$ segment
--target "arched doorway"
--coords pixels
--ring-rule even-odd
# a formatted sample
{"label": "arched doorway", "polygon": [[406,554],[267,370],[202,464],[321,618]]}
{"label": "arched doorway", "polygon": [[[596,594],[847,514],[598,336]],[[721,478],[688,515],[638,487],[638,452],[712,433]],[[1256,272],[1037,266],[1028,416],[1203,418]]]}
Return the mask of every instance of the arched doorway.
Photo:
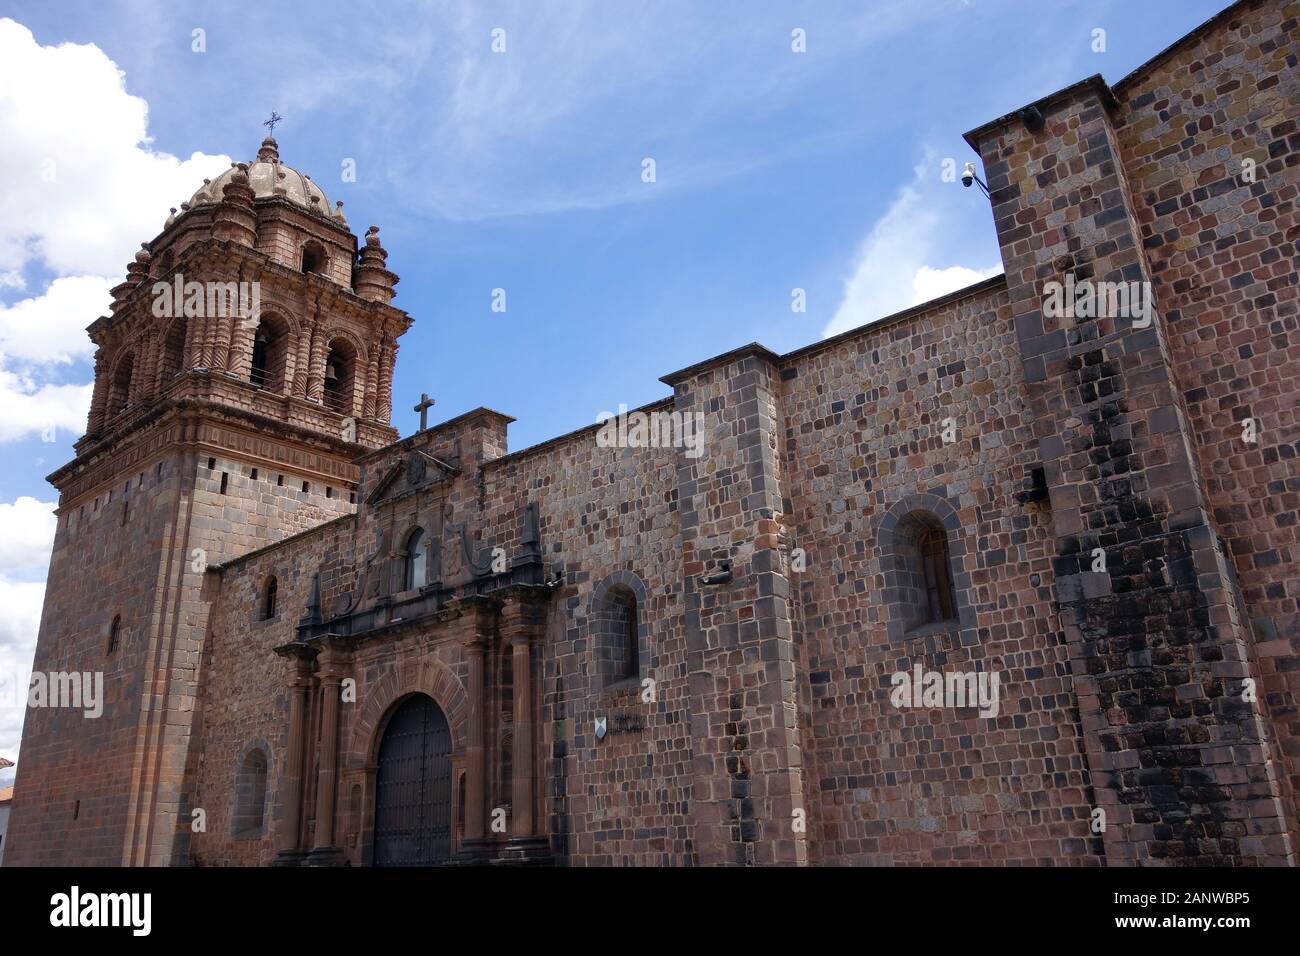
{"label": "arched doorway", "polygon": [[387,725],[379,748],[376,784],[374,839],[374,862],[376,866],[427,866],[449,861],[451,853],[451,734],[446,717],[431,697],[415,693],[400,703]]}

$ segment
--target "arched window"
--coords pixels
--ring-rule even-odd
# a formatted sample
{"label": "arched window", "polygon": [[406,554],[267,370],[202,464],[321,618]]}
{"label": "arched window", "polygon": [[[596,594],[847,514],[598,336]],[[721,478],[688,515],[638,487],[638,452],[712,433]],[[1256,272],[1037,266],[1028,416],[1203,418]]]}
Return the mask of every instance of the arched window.
{"label": "arched window", "polygon": [[595,616],[600,635],[598,644],[599,668],[611,683],[640,676],[639,630],[639,613],[637,597],[630,587],[624,584],[615,584],[607,589],[600,600]]}
{"label": "arched window", "polygon": [[237,772],[235,786],[235,806],[232,825],[234,839],[255,839],[261,837],[264,829],[268,763],[266,753],[257,746],[245,753]]}
{"label": "arched window", "polygon": [[954,620],[958,617],[951,567],[951,558],[948,535],[940,519],[930,511],[914,510],[905,515],[898,524],[895,540],[898,593],[905,630],[909,631],[921,627]]}
{"label": "arched window", "polygon": [[405,573],[404,590],[414,590],[422,587],[427,583],[427,551],[425,535],[422,529],[417,528],[408,536],[405,552]]}
{"label": "arched window", "polygon": [[636,678],[640,672],[638,629],[638,611],[636,599],[630,590],[625,588],[616,588],[611,595],[616,612],[615,627],[615,635],[621,652],[618,663],[622,678]]}
{"label": "arched window", "polygon": [[109,631],[106,654],[110,655],[114,654],[118,649],[120,645],[121,635],[121,618],[118,614],[112,620]]}
{"label": "arched window", "polygon": [[926,608],[929,621],[934,622],[953,619],[955,605],[949,568],[950,564],[947,536],[942,527],[929,527],[921,535],[919,545],[923,584],[926,597]]}
{"label": "arched window", "polygon": [[129,352],[118,360],[111,379],[107,406],[107,417],[110,419],[123,411],[129,406],[130,402],[134,362],[133,353]]}
{"label": "arched window", "polygon": [[159,373],[159,387],[164,390],[172,379],[182,371],[186,333],[186,320],[179,316],[170,323],[164,336]]}
{"label": "arched window", "polygon": [[277,603],[278,595],[278,580],[273,574],[267,580],[264,591],[262,605],[262,620],[269,620],[276,617],[278,609]]}
{"label": "arched window", "polygon": [[287,324],[277,316],[268,315],[261,317],[254,337],[249,379],[254,386],[278,394],[284,392],[289,345],[289,336]]}
{"label": "arched window", "polygon": [[354,412],[355,392],[356,351],[346,339],[337,339],[330,343],[327,355],[324,379],[323,397],[325,406],[332,411],[349,416]]}
{"label": "arched window", "polygon": [[303,245],[301,257],[301,272],[306,273],[325,274],[328,261],[327,254],[324,246],[319,242],[312,240]]}

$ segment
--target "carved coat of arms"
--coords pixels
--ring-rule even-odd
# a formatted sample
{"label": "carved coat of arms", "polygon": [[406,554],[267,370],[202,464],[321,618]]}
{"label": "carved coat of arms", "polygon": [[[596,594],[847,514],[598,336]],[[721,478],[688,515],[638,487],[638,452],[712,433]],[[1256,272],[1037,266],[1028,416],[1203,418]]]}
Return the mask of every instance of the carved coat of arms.
{"label": "carved coat of arms", "polygon": [[406,472],[406,479],[409,484],[413,486],[422,482],[425,478],[427,470],[427,459],[418,452],[412,452],[408,458]]}

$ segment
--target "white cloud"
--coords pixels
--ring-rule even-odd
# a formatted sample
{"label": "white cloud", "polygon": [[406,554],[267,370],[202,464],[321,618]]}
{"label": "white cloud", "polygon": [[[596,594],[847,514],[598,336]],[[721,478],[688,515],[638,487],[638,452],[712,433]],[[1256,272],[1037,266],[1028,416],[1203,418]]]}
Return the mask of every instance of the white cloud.
{"label": "white cloud", "polygon": [[[54,502],[43,502],[24,496],[13,502],[0,503],[0,528],[5,529],[0,541],[0,649],[0,755],[17,761],[25,711],[22,705],[30,678],[45,590],[44,581],[14,580],[14,574],[45,574],[52,546],[55,528]],[[12,778],[12,770],[6,772]]]}
{"label": "white cloud", "polygon": [[920,304],[940,297],[999,274],[1003,271],[1001,266],[993,266],[986,269],[974,269],[962,266],[954,266],[938,269],[923,265],[913,277],[914,296],[912,304]]}
{"label": "white cloud", "polygon": [[846,281],[843,299],[823,332],[823,336],[831,336],[877,320],[1000,272],[1000,267],[977,269],[961,266],[935,268],[928,263],[938,254],[938,237],[944,225],[940,211],[944,207],[927,197],[927,189],[936,178],[925,163],[914,168],[914,179],[900,188],[887,210],[874,224],[858,250],[853,273]]}
{"label": "white cloud", "polygon": [[34,569],[44,576],[50,558],[57,521],[55,514],[56,502],[43,502],[29,496],[21,496],[13,502],[0,502],[0,527],[4,532],[0,539],[0,575]]}
{"label": "white cloud", "polygon": [[[0,604],[5,610],[0,616],[0,755],[17,762],[25,711],[26,690],[30,683],[30,677],[44,596],[45,584],[41,582],[14,582],[0,576]],[[0,779],[12,782],[12,767]]]}
{"label": "white cloud", "polygon": [[84,329],[96,318],[107,313],[111,304],[110,288],[115,284],[113,280],[95,276],[75,276],[55,279],[40,296],[24,299],[10,306],[0,303],[0,355],[7,359],[36,363],[64,363],[93,356],[94,348]]}
{"label": "white cloud", "polygon": [[77,435],[84,430],[92,386],[66,383],[52,378],[49,365],[85,361],[94,351],[83,329],[109,308],[108,290],[118,282],[141,240],[161,230],[169,209],[188,198],[206,175],[211,178],[229,165],[229,157],[195,153],[186,161],[151,149],[147,131],[148,104],[126,92],[124,75],[106,54],[93,44],[39,45],[30,30],[9,18],[0,22],[0,183],[0,291],[26,289],[25,269],[38,265],[58,276],[42,293],[0,308],[0,443],[61,429]]}
{"label": "white cloud", "polygon": [[0,273],[20,269],[31,260],[42,260],[54,273],[120,276],[142,239],[160,231],[169,209],[189,197],[205,176],[212,177],[230,164],[229,157],[195,153],[187,161],[149,149],[146,102],[125,92],[124,73],[94,44],[39,45],[28,28],[9,19],[0,19],[0,141],[5,143],[0,160]]}
{"label": "white cloud", "polygon": [[45,441],[53,441],[56,430],[63,430],[75,435],[83,434],[87,420],[93,388],[91,384],[79,385],[39,383],[31,375],[12,371],[0,366],[0,443],[14,441],[33,435],[40,435]]}
{"label": "white cloud", "polygon": [[93,389],[92,384],[68,384],[48,381],[48,366],[89,359],[94,348],[84,328],[109,309],[112,281],[95,275],[56,278],[40,296],[24,299],[10,305],[0,304],[0,444],[38,435],[48,442],[54,442],[60,430],[79,436],[84,430]]}

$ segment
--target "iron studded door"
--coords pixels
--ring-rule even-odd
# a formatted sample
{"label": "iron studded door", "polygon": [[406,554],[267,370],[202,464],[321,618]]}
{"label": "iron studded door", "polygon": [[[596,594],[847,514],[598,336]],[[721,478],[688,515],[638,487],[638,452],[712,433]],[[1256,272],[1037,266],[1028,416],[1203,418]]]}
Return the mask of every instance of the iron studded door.
{"label": "iron studded door", "polygon": [[433,699],[418,693],[401,703],[389,722],[380,745],[376,785],[376,804],[374,838],[374,861],[376,866],[425,866],[446,862],[450,857],[451,796],[450,733],[446,718]]}

